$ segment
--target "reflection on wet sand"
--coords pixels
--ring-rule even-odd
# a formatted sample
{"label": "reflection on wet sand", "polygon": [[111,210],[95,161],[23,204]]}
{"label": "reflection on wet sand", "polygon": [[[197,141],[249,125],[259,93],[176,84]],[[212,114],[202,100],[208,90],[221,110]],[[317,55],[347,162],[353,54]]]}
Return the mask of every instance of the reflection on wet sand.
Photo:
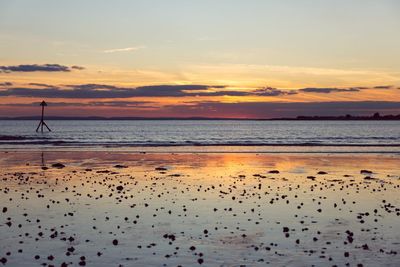
{"label": "reflection on wet sand", "polygon": [[2,263],[11,266],[53,265],[58,266],[78,265],[99,266],[191,266],[195,265],[216,266],[262,265],[279,266],[342,266],[348,264],[352,266],[398,266],[400,262],[399,252],[400,228],[400,179],[398,155],[365,154],[361,155],[341,154],[194,154],[153,154],[108,152],[46,152],[42,153],[2,152],[0,160],[0,197],[2,214],[0,222],[0,258]]}

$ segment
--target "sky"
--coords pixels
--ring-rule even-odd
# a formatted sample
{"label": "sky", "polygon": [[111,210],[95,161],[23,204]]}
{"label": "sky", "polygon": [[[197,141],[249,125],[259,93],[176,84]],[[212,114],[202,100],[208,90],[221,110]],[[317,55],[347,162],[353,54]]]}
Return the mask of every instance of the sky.
{"label": "sky", "polygon": [[93,0],[80,1],[28,0],[0,0],[0,117],[32,116],[41,113],[37,104],[43,100],[48,101],[47,115],[62,116],[150,117],[208,117],[251,118],[294,117],[300,115],[369,115],[375,112],[386,114],[400,114],[400,0],[210,0],[117,0],[113,1]]}

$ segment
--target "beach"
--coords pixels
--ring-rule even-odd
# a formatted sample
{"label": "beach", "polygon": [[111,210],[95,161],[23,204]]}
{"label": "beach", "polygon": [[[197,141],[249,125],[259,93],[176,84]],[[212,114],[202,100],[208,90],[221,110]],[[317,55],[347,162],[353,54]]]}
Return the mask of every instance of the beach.
{"label": "beach", "polygon": [[396,153],[222,153],[177,153],[97,151],[82,150],[76,151],[37,150],[33,151],[14,150],[0,152],[0,207],[1,212],[0,231],[0,261],[7,266],[240,266],[400,266],[400,238],[400,172],[400,155]]}
{"label": "beach", "polygon": [[75,266],[114,267],[256,267],[260,266],[283,267],[400,267],[400,60],[400,0],[360,1],[280,1],[184,0],[54,1],[0,0],[0,267],[70,267]]}

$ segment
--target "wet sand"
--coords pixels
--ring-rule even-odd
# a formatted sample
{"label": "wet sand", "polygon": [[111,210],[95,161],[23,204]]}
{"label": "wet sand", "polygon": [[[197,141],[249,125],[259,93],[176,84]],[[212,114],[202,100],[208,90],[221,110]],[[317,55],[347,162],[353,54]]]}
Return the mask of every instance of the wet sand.
{"label": "wet sand", "polygon": [[187,153],[175,154],[165,153],[79,152],[47,152],[0,152],[0,266],[143,266],[400,266],[400,154],[321,154]]}

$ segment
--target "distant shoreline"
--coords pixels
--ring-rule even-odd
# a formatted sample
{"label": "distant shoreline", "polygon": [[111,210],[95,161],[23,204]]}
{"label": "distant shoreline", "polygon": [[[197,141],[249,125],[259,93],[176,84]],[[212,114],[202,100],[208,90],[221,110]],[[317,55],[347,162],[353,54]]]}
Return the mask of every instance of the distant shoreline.
{"label": "distant shoreline", "polygon": [[[114,121],[121,120],[185,120],[229,120],[233,121],[237,120],[244,121],[274,121],[278,120],[291,121],[383,121],[400,120],[400,115],[383,115],[375,114],[372,116],[353,116],[349,115],[343,116],[300,116],[293,118],[228,118],[189,117],[98,117],[94,116],[84,117],[73,117],[53,116],[49,116],[44,119],[48,120],[116,120]],[[40,116],[30,116],[28,117],[0,117],[0,120],[40,120]]]}

